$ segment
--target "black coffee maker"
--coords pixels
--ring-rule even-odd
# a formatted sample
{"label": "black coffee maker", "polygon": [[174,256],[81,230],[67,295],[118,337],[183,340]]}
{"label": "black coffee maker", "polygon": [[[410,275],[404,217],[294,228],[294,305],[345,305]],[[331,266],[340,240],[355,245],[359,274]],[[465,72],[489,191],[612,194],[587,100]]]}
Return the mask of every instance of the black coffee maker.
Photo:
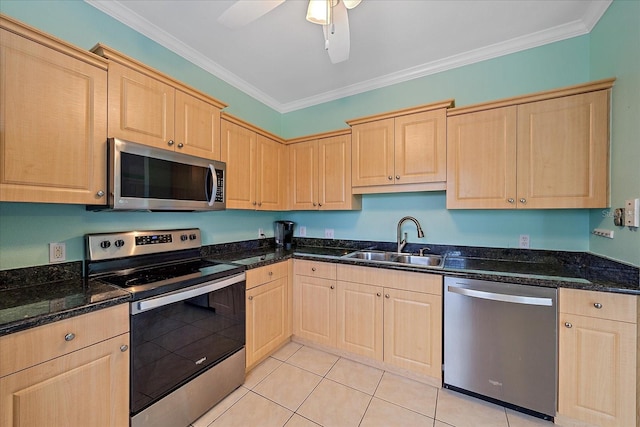
{"label": "black coffee maker", "polygon": [[282,247],[286,250],[291,250],[295,223],[291,221],[282,220],[284,221],[274,221],[274,230],[275,242],[277,247]]}

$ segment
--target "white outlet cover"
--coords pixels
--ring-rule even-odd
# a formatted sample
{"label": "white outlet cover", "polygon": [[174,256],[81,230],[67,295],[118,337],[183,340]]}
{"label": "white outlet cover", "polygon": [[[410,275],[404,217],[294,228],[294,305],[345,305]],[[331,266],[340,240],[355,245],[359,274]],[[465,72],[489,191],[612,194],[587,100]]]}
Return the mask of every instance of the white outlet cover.
{"label": "white outlet cover", "polygon": [[66,247],[65,243],[49,243],[49,263],[58,263],[66,261]]}
{"label": "white outlet cover", "polygon": [[325,238],[332,239],[334,238],[334,229],[325,229]]}
{"label": "white outlet cover", "polygon": [[523,248],[526,249],[530,248],[530,236],[528,235],[520,235],[519,238],[519,248]]}
{"label": "white outlet cover", "polygon": [[299,226],[298,229],[299,237],[306,237],[306,231],[307,233],[306,226]]}

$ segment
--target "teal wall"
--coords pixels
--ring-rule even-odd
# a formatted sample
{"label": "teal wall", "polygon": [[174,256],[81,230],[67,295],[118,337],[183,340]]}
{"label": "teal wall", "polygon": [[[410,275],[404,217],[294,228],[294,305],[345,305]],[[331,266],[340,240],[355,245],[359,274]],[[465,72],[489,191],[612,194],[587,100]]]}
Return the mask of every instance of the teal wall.
{"label": "teal wall", "polygon": [[[637,12],[638,2],[615,1],[591,35],[586,35],[448,71],[282,115],[269,108],[81,1],[25,1],[1,0],[0,11],[81,47],[88,49],[98,42],[104,43],[207,93],[230,105],[227,111],[276,134],[287,138],[347,127],[343,120],[455,97],[458,106],[580,83],[593,79],[619,75],[621,68],[635,70],[635,82],[616,82],[616,92],[638,87],[637,61],[625,61],[623,57],[637,55],[632,43],[638,32],[619,31],[619,25],[629,25],[629,12]],[[590,238],[590,228],[596,225],[599,213],[585,210],[505,211],[472,210],[446,211],[444,192],[390,195],[363,195],[363,210],[356,212],[294,212],[272,213],[236,211],[197,213],[121,213],[87,212],[80,206],[16,203],[0,203],[0,269],[46,264],[48,260],[48,242],[66,242],[68,260],[83,259],[82,236],[87,233],[145,228],[199,227],[203,229],[205,244],[217,243],[255,238],[259,227],[272,237],[271,222],[276,219],[289,218],[307,227],[307,236],[323,238],[325,227],[334,229],[336,238],[394,241],[397,221],[404,215],[414,215],[422,224],[427,237],[418,240],[410,225],[406,227],[411,242],[502,247],[516,247],[520,234],[530,234],[532,248],[577,251],[592,251],[640,266],[640,255],[632,249],[640,245],[637,233],[610,241],[608,246],[601,247],[599,241]],[[619,106],[614,99],[613,135],[636,135],[635,144],[631,138],[613,141],[612,158],[613,184],[620,184],[633,168],[632,155],[637,155],[637,95]],[[611,68],[599,68],[592,60],[612,47],[625,46]],[[625,114],[616,110],[635,100],[634,109]]]}
{"label": "teal wall", "polygon": [[[611,193],[611,208],[623,207],[626,199],[640,198],[640,1],[615,1],[590,34],[590,78],[594,80],[610,76],[617,76],[612,96]],[[615,230],[613,240],[591,235],[589,244],[590,251],[616,259],[627,260],[640,266],[640,233],[638,229],[632,230],[628,228],[613,226],[612,209],[592,210],[590,218],[590,229],[603,228]]]}

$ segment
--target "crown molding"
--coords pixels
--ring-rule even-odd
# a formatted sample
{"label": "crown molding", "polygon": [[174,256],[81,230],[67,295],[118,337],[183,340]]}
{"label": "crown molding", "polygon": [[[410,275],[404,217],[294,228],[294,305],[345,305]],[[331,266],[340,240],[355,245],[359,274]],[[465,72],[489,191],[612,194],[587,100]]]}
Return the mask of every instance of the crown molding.
{"label": "crown molding", "polygon": [[170,35],[165,31],[133,12],[117,0],[83,0],[89,4],[189,61],[232,86],[280,113],[286,113],[411,80],[533,48],[586,34],[590,32],[614,0],[597,1],[592,2],[582,19],[548,29],[452,56],[344,87],[287,103],[281,103],[241,78]]}

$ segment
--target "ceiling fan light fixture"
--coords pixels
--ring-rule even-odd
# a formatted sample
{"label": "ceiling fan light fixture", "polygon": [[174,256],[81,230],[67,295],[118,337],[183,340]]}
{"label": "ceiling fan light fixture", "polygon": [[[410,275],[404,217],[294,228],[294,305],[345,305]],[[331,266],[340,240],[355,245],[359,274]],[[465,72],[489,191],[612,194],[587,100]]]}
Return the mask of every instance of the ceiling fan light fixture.
{"label": "ceiling fan light fixture", "polygon": [[328,10],[337,4],[338,0],[309,0],[308,11],[307,9],[306,20],[312,23],[323,25],[327,25],[328,21]]}
{"label": "ceiling fan light fixture", "polygon": [[362,0],[343,0],[343,2],[346,8],[349,9],[349,10],[354,8],[360,4]]}

